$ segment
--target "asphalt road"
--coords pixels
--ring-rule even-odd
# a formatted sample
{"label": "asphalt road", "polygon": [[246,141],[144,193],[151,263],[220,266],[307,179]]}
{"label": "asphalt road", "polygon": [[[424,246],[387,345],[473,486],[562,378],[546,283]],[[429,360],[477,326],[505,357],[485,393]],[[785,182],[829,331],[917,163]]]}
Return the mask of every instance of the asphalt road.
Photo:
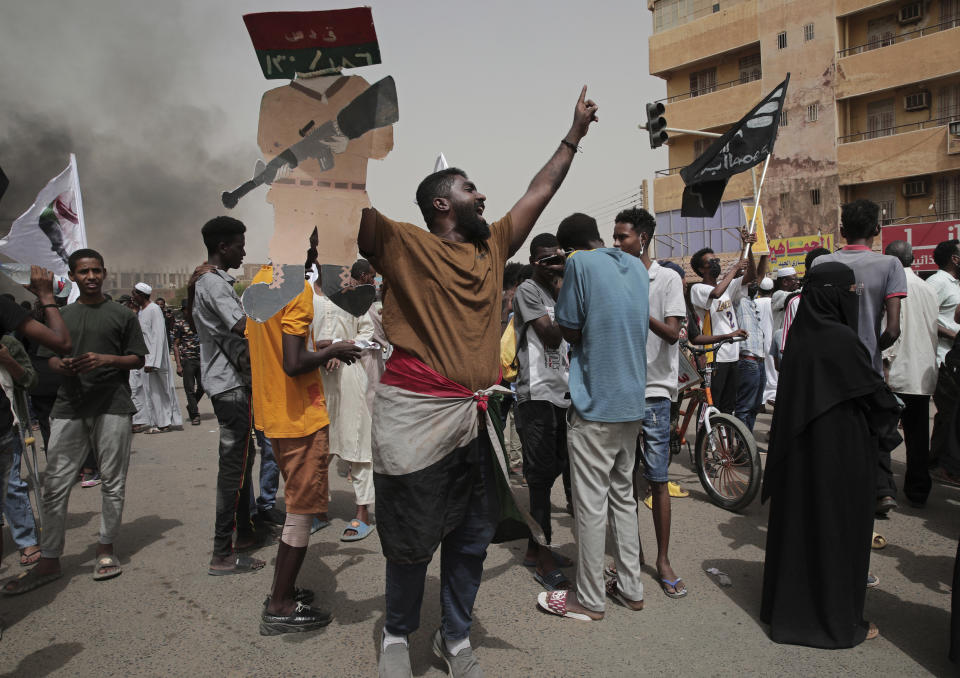
{"label": "asphalt road", "polygon": [[[353,512],[353,492],[347,481],[332,473],[332,526],[313,536],[299,584],[315,589],[319,603],[334,610],[335,621],[322,631],[276,637],[258,635],[258,614],[270,587],[275,546],[257,553],[271,564],[258,573],[218,578],[207,576],[215,502],[217,428],[208,399],[202,400],[203,425],[160,435],[135,435],[123,527],[117,546],[124,571],[117,579],[97,583],[91,578],[100,504],[98,490],[75,487],[71,500],[62,579],[20,597],[0,599],[0,614],[7,627],[0,644],[0,675],[36,678],[48,676],[376,676],[376,643],[382,630],[384,564],[376,532],[360,543],[341,544],[338,535]],[[672,563],[690,589],[687,598],[672,601],[660,592],[653,569],[645,567],[646,609],[634,613],[610,604],[604,621],[589,624],[539,614],[534,603],[540,588],[521,564],[524,542],[491,546],[476,607],[472,643],[487,676],[621,676],[645,672],[689,676],[822,675],[957,675],[957,667],[947,662],[951,576],[957,543],[960,490],[936,485],[928,506],[921,510],[904,506],[876,528],[890,541],[886,549],[874,552],[871,568],[881,585],[867,594],[866,617],[879,625],[881,637],[850,650],[826,651],[773,644],[758,619],[767,510],[757,502],[741,515],[724,512],[706,501],[684,452],[671,469],[692,496],[674,501]],[[443,666],[431,655],[430,638],[439,621],[437,558],[430,566],[420,631],[412,637],[411,654],[414,676],[441,676]],[[576,556],[570,516],[562,511],[563,497],[559,482],[554,492],[555,545],[567,556]],[[649,512],[641,506],[641,533],[648,562],[655,560],[656,548]],[[0,574],[5,579],[21,571],[8,533],[4,529],[7,552]],[[728,574],[734,585],[721,588],[704,569],[713,566]],[[895,471],[902,479],[903,448],[895,452]],[[770,417],[762,416],[758,429],[764,429]]]}

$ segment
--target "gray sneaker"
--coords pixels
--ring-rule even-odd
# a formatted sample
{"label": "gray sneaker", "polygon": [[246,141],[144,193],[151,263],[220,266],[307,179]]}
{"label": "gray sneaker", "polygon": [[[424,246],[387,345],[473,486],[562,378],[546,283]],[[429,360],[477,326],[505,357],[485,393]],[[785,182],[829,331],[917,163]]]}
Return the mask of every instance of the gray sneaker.
{"label": "gray sneaker", "polygon": [[412,673],[409,655],[409,647],[401,643],[394,643],[389,645],[381,651],[379,662],[378,672],[379,678],[412,678]]}
{"label": "gray sneaker", "polygon": [[448,654],[439,628],[433,636],[433,650],[436,656],[444,660],[446,664],[449,678],[483,678],[483,672],[473,654],[471,647],[464,648],[456,655]]}

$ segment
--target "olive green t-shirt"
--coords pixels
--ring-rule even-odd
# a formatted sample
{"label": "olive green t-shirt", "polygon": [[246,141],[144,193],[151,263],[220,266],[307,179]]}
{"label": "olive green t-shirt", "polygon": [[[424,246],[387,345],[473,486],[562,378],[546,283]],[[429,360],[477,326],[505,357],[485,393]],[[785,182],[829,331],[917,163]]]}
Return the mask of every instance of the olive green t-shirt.
{"label": "olive green t-shirt", "polygon": [[[123,356],[128,355],[146,356],[147,351],[139,322],[134,312],[111,300],[96,304],[72,303],[61,309],[61,314],[70,335],[73,347],[71,358],[89,352]],[[101,367],[79,376],[64,376],[50,417],[58,419],[76,419],[108,414],[133,414],[136,410],[132,401],[129,383],[129,370]],[[42,346],[37,357],[48,358],[55,354]]]}
{"label": "olive green t-shirt", "polygon": [[481,244],[455,242],[443,239],[413,224],[392,221],[377,212],[374,252],[370,253],[370,261],[386,282],[382,316],[385,333],[390,343],[416,357],[444,376],[474,391],[498,384],[500,371],[499,354],[502,278],[512,236],[512,223],[510,214],[490,225],[491,237]]}

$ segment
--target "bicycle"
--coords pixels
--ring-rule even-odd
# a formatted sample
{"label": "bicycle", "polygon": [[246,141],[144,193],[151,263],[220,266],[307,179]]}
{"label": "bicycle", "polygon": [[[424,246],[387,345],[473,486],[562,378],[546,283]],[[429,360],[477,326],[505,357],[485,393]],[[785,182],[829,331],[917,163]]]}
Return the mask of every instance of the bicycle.
{"label": "bicycle", "polygon": [[[690,401],[685,411],[681,410],[683,419],[678,431],[681,441],[685,441],[685,434],[693,415],[697,414],[698,422],[695,446],[690,450],[691,462],[695,467],[702,485],[712,503],[726,510],[736,512],[749,505],[760,490],[762,474],[761,462],[755,439],[745,425],[734,416],[720,412],[714,405],[711,390],[713,362],[701,367],[699,361],[693,360],[694,366],[703,383],[703,388],[688,388],[681,400],[689,394]],[[695,356],[702,356],[714,351],[724,344],[743,340],[741,337],[718,341],[705,348],[696,347],[683,340],[680,344]]]}

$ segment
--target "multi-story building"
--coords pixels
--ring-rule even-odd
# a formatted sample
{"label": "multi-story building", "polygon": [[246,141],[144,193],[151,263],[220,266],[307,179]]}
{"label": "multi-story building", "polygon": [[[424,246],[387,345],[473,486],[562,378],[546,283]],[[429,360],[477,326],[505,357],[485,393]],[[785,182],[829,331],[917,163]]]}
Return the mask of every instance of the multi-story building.
{"label": "multi-story building", "polygon": [[[671,128],[724,132],[790,73],[791,78],[774,153],[771,158],[761,199],[768,236],[781,237],[839,233],[839,204],[863,197],[880,203],[885,225],[960,220],[960,0],[647,0],[653,16],[653,34],[649,41],[650,73],[666,81],[665,116]],[[726,253],[737,250],[736,229],[745,222],[741,203],[753,203],[754,187],[750,171],[735,176],[728,185],[721,208],[712,220],[680,217],[683,183],[678,172],[702,152],[713,140],[686,134],[670,134],[669,169],[658,171],[654,186],[659,256],[686,257],[704,245]]]}

